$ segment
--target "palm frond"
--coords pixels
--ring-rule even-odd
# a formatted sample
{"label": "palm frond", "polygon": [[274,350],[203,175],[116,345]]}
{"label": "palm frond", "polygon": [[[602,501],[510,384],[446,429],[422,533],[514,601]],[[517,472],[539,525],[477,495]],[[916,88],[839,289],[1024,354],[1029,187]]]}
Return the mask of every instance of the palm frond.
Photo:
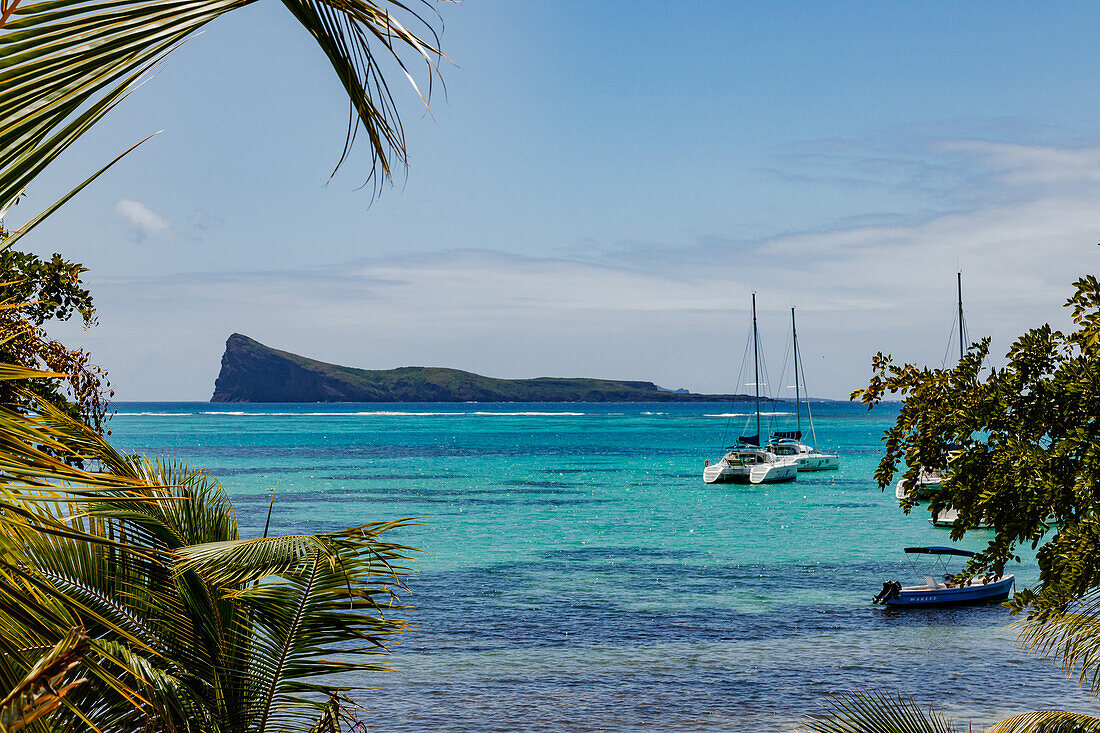
{"label": "palm frond", "polygon": [[231,501],[218,481],[204,470],[197,470],[180,461],[129,457],[121,469],[129,478],[158,489],[157,501],[127,502],[89,502],[84,509],[88,516],[122,522],[144,533],[145,541],[168,552],[195,545],[237,540],[238,530]]}
{"label": "palm frond", "polygon": [[[102,640],[95,643],[104,660],[100,666],[128,671],[133,677],[141,681],[140,686],[144,704],[132,706],[140,716],[153,718],[162,722],[168,730],[174,730],[173,719],[182,719],[192,725],[192,730],[217,731],[221,728],[220,722],[213,716],[214,711],[205,698],[208,681],[203,679],[201,668],[197,670],[186,669],[176,664],[167,670],[161,659],[147,657],[136,653],[127,645],[116,641]],[[125,714],[131,712],[124,708],[121,712]]]}
{"label": "palm frond", "polygon": [[1100,695],[1100,593],[1095,592],[1073,605],[1071,610],[1046,612],[1017,622],[1013,625],[1018,631],[1018,641],[1026,650],[1059,666],[1067,676],[1077,675],[1080,683],[1088,686],[1094,696]]}
{"label": "palm frond", "polygon": [[1009,718],[998,723],[985,733],[1100,733],[1100,718],[1062,711],[1033,711]]}
{"label": "palm frond", "polygon": [[[151,704],[137,689],[150,686],[146,674],[131,662],[143,655],[168,660],[177,657],[172,647],[175,636],[164,637],[165,630],[182,635],[188,627],[187,615],[173,589],[170,558],[131,529],[113,520],[82,515],[82,502],[105,507],[153,504],[170,499],[131,469],[132,462],[111,448],[96,431],[28,392],[20,392],[29,407],[22,412],[0,405],[0,640],[0,682],[5,690],[17,690],[20,678],[32,673],[48,650],[65,641],[77,629],[91,639],[91,652],[82,658],[79,671],[90,683],[53,699],[47,712],[51,720],[68,721],[80,729],[131,730],[139,727]],[[100,644],[107,636],[131,648],[128,659],[105,653]],[[88,471],[67,463],[43,450],[48,446],[61,456],[78,456],[101,467]],[[0,369],[0,379],[27,378],[29,371],[7,365]],[[128,476],[101,469],[115,465]]]}
{"label": "palm frond", "polygon": [[833,695],[823,704],[824,714],[807,718],[802,721],[800,729],[813,733],[962,733],[961,729],[950,725],[943,715],[931,708],[923,709],[911,698],[898,693],[888,693],[877,691],[865,691]]}
{"label": "palm frond", "polygon": [[[27,412],[0,407],[0,685],[13,690],[74,627],[89,637],[92,645],[77,670],[89,683],[74,688],[44,711],[43,718],[71,727],[123,731],[152,727],[169,731],[199,725],[204,730],[311,730],[353,720],[356,706],[345,694],[360,689],[358,673],[383,669],[377,657],[406,625],[395,618],[412,550],[384,536],[408,521],[374,523],[330,533],[239,540],[230,500],[215,479],[180,462],[121,455],[91,428],[27,393]],[[94,464],[94,470],[74,467],[44,449]],[[26,378],[28,371],[0,366],[0,378]]]}
{"label": "palm frond", "polygon": [[[123,99],[176,47],[211,21],[256,0],[172,0],[163,3],[144,0],[50,0],[23,2],[12,2],[0,23],[0,212],[7,212],[33,181],[50,164]],[[359,127],[370,139],[372,166],[368,181],[379,171],[383,180],[392,177],[392,160],[405,161],[404,138],[398,112],[380,65],[388,57],[427,104],[441,54],[434,29],[423,16],[398,0],[284,0],[284,4],[316,40],[346,91],[353,113],[337,168],[345,160]],[[405,61],[407,55],[427,65],[429,93],[421,93]],[[9,239],[20,237],[95,177],[91,177]]]}
{"label": "palm frond", "polygon": [[379,593],[392,594],[399,579],[388,575],[353,551],[342,551],[335,566],[325,554],[316,549],[293,570],[238,592],[234,597],[251,611],[255,624],[254,647],[249,651],[251,684],[255,692],[252,717],[258,721],[256,731],[312,730],[325,707],[324,696],[362,688],[354,683],[354,674],[386,668],[372,660],[375,655],[385,652],[387,639],[405,630],[405,623],[385,617],[378,609],[396,607],[394,603],[379,603]]}
{"label": "palm frond", "polygon": [[399,520],[389,522],[371,523],[336,532],[313,535],[293,535],[211,543],[178,549],[177,553],[183,560],[176,567],[176,573],[197,572],[217,587],[245,586],[269,576],[292,572],[319,556],[334,570],[339,569],[345,554],[351,553],[359,564],[370,563],[375,572],[384,573],[395,579],[407,576],[411,572],[401,564],[414,549],[402,545],[386,542],[380,538],[382,533],[407,525],[410,520]]}
{"label": "palm frond", "polygon": [[0,730],[15,732],[24,728],[35,720],[52,712],[62,704],[62,699],[75,688],[86,683],[86,679],[73,677],[70,673],[81,663],[90,646],[90,641],[82,629],[74,628],[40,659],[0,702]]}

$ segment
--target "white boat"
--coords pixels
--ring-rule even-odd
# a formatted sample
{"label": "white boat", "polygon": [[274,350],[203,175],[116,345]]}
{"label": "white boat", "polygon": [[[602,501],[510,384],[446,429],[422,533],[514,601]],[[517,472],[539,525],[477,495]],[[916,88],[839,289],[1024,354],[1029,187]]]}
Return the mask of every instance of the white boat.
{"label": "white boat", "polygon": [[752,299],[754,369],[756,435],[741,436],[736,445],[727,447],[725,455],[716,463],[711,465],[709,459],[705,463],[703,478],[705,483],[729,483],[752,484],[789,482],[797,478],[798,468],[794,459],[778,457],[775,453],[760,447],[760,391],[758,341],[755,301],[755,293]]}
{"label": "white boat", "polygon": [[[952,528],[959,515],[957,510],[951,506],[947,506],[942,510],[933,513],[929,521],[934,527],[943,528]],[[992,529],[994,524],[984,517],[981,521],[968,529]]]}
{"label": "white boat", "polygon": [[799,472],[830,470],[839,470],[839,455],[820,452],[814,448],[800,442],[801,430],[794,433],[773,433],[766,447],[779,458],[793,460]]}
{"label": "white boat", "polygon": [[722,459],[713,465],[707,464],[704,469],[703,477],[705,483],[729,483],[752,484],[789,482],[797,479],[798,466],[793,462],[781,460],[775,454],[752,445],[742,444],[729,447]]}
{"label": "white boat", "polygon": [[907,480],[903,478],[898,480],[895,486],[895,496],[900,501],[905,499],[911,494],[914,499],[927,499],[942,489],[943,473],[937,469],[922,469],[919,473],[913,489],[911,489]]}
{"label": "white boat", "polygon": [[794,462],[800,472],[831,470],[839,470],[839,454],[820,452],[816,447],[816,435],[808,400],[806,404],[807,415],[814,446],[802,444],[803,433],[801,427],[801,411],[802,401],[800,389],[800,371],[803,385],[806,382],[797,340],[797,332],[795,320],[795,309],[791,307],[796,407],[796,431],[776,431],[771,434],[766,448],[780,458]]}
{"label": "white boat", "polygon": [[[915,484],[911,487],[905,478],[899,479],[895,486],[895,496],[900,501],[909,498],[920,500],[927,499],[941,490],[944,477],[943,467],[931,468],[924,467],[920,470]],[[961,272],[957,272],[957,311],[959,342],[959,354],[960,362],[965,356],[966,329],[961,290]],[[948,445],[949,461],[954,446]]]}

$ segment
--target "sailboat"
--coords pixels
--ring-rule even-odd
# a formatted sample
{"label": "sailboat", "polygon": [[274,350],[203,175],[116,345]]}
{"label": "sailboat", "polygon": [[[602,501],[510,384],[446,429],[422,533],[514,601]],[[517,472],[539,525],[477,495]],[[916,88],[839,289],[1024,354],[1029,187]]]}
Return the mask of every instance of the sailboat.
{"label": "sailboat", "polygon": [[[899,479],[895,487],[895,496],[900,502],[910,495],[916,499],[927,499],[942,489],[943,473],[942,468],[922,468],[919,472],[915,487],[910,488],[905,478]],[[959,349],[960,361],[965,355],[965,330],[963,305],[961,293],[961,272],[957,272],[957,300],[959,335]]]}
{"label": "sailboat", "polygon": [[755,298],[755,292],[752,299],[754,374],[756,435],[740,436],[737,444],[727,447],[725,455],[715,465],[706,460],[703,475],[704,483],[729,483],[752,484],[789,482],[797,478],[798,468],[793,460],[781,459],[771,452],[761,447],[759,351]]}
{"label": "sailboat", "polygon": [[[819,452],[816,447],[816,433],[814,429],[808,398],[806,404],[808,420],[813,443],[812,447],[801,442],[803,436],[801,422],[801,399],[799,377],[802,363],[798,346],[794,306],[791,311],[796,401],[796,431],[778,431],[772,432],[767,445],[767,449],[781,458],[792,460],[796,465],[798,471],[839,470],[839,455]],[[805,376],[803,372],[802,379],[805,384]]]}

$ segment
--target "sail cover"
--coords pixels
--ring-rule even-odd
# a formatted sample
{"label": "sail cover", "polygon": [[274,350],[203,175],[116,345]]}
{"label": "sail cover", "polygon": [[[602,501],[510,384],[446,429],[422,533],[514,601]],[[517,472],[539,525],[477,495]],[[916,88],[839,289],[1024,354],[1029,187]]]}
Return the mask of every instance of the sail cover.
{"label": "sail cover", "polygon": [[781,439],[800,440],[802,436],[802,430],[796,430],[794,431],[777,431],[773,432],[771,437],[774,439]]}
{"label": "sail cover", "polygon": [[759,434],[755,435],[745,436],[740,436],[738,440],[742,444],[755,446],[759,447],[760,445]]}

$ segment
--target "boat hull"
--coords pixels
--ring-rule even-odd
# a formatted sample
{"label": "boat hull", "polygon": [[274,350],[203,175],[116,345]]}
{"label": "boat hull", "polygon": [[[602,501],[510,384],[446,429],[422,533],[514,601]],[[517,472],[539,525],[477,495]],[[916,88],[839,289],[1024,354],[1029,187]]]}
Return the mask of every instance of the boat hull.
{"label": "boat hull", "polygon": [[885,601],[885,605],[895,608],[937,607],[980,604],[1004,601],[1012,591],[1014,584],[1014,576],[1010,575],[988,584],[982,583],[959,587],[942,587],[935,589],[924,587],[903,588],[897,597]]}
{"label": "boat hull", "polygon": [[793,481],[797,478],[798,469],[796,465],[792,463],[777,463],[773,464],[763,464],[754,466],[751,472],[749,482],[755,484],[783,483]]}
{"label": "boat hull", "polygon": [[835,470],[839,470],[839,456],[826,454],[812,454],[797,457],[797,470],[800,472]]}
{"label": "boat hull", "polygon": [[703,474],[704,482],[710,484],[741,484],[782,483],[796,480],[798,471],[794,464],[776,463],[740,466],[730,466],[722,464],[705,467]]}
{"label": "boat hull", "polygon": [[703,476],[704,482],[709,484],[724,483],[730,483],[749,484],[749,471],[748,467],[742,466],[733,467],[722,464],[716,465],[708,466],[704,468]]}
{"label": "boat hull", "polygon": [[[915,490],[912,493],[912,498],[919,499],[927,499],[942,489],[942,480],[930,480],[922,478],[918,480]],[[910,492],[908,486],[906,479],[900,479],[895,486],[895,496],[900,501],[905,499]]]}
{"label": "boat hull", "polygon": [[[934,512],[929,522],[935,527],[940,528],[953,528],[955,522],[959,517],[957,510],[949,506],[939,512]],[[982,529],[993,529],[992,523],[983,519],[983,520],[969,529],[977,530]]]}

